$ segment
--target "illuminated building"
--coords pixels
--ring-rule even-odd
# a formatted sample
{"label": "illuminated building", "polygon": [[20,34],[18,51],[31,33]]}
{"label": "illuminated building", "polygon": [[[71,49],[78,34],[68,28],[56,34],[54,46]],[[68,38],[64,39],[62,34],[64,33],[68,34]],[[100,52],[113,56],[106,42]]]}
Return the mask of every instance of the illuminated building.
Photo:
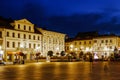
{"label": "illuminated building", "polygon": [[38,29],[42,34],[43,35],[42,39],[43,43],[42,48],[43,52],[43,56],[46,56],[48,51],[53,51],[54,54],[52,55],[56,55],[56,53],[60,53],[61,51],[65,51],[64,47],[65,49],[65,34],[56,32],[55,31],[45,30],[47,29],[38,28]]}
{"label": "illuminated building", "polygon": [[93,38],[94,45],[93,43],[94,52],[99,56],[97,57],[101,58],[102,54],[104,57],[108,57],[112,54],[113,54],[115,47],[119,48],[120,44],[120,40],[119,36],[113,35],[101,35],[95,38]]}
{"label": "illuminated building", "polygon": [[13,60],[18,59],[20,58],[20,54],[23,53],[24,53],[24,57],[21,58],[24,58],[26,60],[35,59],[36,52],[37,53],[41,53],[41,55],[46,56],[47,51],[52,50],[54,52],[55,50],[59,52],[64,50],[64,40],[65,34],[60,33],[51,31],[44,30],[37,27],[29,21],[26,19],[22,19],[20,20],[16,20],[8,22],[7,21],[9,20],[0,20],[0,44],[2,48],[0,49],[3,50],[3,57],[5,60],[6,61],[10,60],[11,61],[15,61]]}
{"label": "illuminated building", "polygon": [[[114,50],[116,46],[118,50],[119,48],[120,50],[120,37],[115,35],[98,35],[93,32],[93,34],[94,34],[96,35],[92,35],[90,31],[90,36],[88,31],[87,34],[81,33],[78,35],[81,37],[78,37],[78,36],[72,39],[68,39],[65,44],[65,50],[68,54],[69,53],[72,51],[79,53],[82,51],[85,53],[90,52],[97,56],[99,58],[101,58],[103,56],[107,58],[112,54],[114,53]],[[72,44],[72,48],[71,46]]]}

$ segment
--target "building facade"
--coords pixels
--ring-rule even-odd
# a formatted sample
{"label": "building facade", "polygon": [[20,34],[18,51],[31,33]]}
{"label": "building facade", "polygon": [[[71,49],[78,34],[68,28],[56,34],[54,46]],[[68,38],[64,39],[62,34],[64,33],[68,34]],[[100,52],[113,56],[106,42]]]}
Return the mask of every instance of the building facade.
{"label": "building facade", "polygon": [[[24,56],[23,58],[22,56],[22,60],[24,57],[24,59],[29,60],[35,59],[36,55],[36,53],[41,53],[41,56],[46,56],[46,54],[48,50],[52,50],[54,52],[55,50],[59,52],[62,50],[64,50],[64,40],[65,34],[60,33],[51,31],[44,30],[40,30],[40,29],[34,26],[34,24],[33,24],[26,19],[23,19],[19,20],[15,20],[9,24],[11,25],[9,26],[4,25],[2,26],[1,24],[0,31],[0,43],[1,49],[0,47],[0,52],[2,55],[3,59],[5,59],[5,61],[9,61],[7,60],[14,61],[16,59],[20,59],[23,52]],[[52,40],[54,40],[57,42],[52,42]]]}
{"label": "building facade", "polygon": [[38,29],[42,34],[43,35],[42,39],[43,43],[42,48],[43,52],[42,50],[43,56],[46,56],[48,51],[53,51],[53,55],[56,55],[56,53],[61,53],[61,51],[65,51],[65,45],[64,47],[65,43],[65,34],[52,31],[43,29],[42,28],[38,28]]}
{"label": "building facade", "polygon": [[81,51],[84,52],[85,55],[88,51],[89,52],[93,54],[94,55],[98,57],[96,58],[102,58],[102,56],[106,57],[107,58],[113,54],[114,52],[115,46],[119,51],[120,49],[120,37],[115,35],[99,35],[94,37],[90,37],[86,39],[85,40],[85,35],[84,38],[78,38],[80,39],[74,38],[71,40],[66,41],[65,46],[65,50],[67,53],[74,52],[78,54],[80,54]]}

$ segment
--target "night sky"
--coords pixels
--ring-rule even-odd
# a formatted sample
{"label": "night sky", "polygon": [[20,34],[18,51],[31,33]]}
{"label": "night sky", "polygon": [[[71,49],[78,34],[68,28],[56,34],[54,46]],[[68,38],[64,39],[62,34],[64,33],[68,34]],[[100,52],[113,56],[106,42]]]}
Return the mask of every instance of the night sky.
{"label": "night sky", "polygon": [[20,19],[25,18],[32,22],[32,23],[38,25],[36,26],[47,28],[47,29],[56,31],[61,32],[67,34],[71,37],[74,37],[78,32],[97,31],[104,33],[105,32],[119,33],[120,31],[120,0],[0,0],[0,16],[2,16],[6,18],[11,18],[16,20]]}

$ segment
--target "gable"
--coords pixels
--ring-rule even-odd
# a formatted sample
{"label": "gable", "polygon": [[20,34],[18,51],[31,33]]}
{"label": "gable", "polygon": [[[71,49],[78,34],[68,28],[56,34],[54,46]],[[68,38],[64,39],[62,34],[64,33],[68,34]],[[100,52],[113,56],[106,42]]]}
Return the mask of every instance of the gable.
{"label": "gable", "polygon": [[22,19],[20,20],[15,20],[15,22],[20,23],[33,24],[31,22],[26,19]]}

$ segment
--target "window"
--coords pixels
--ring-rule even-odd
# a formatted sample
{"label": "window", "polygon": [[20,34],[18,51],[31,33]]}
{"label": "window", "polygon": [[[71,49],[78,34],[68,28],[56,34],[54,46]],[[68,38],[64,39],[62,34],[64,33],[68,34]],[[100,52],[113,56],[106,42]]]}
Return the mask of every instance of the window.
{"label": "window", "polygon": [[26,39],[26,35],[24,33],[24,39]]}
{"label": "window", "polygon": [[18,47],[20,47],[20,42],[18,42]]}
{"label": "window", "polygon": [[35,39],[35,34],[33,37],[34,41]]}
{"label": "window", "polygon": [[77,45],[77,42],[75,42],[75,45]]}
{"label": "window", "polygon": [[7,37],[9,37],[9,32],[7,32]]}
{"label": "window", "polygon": [[24,24],[24,30],[26,30],[26,26]]}
{"label": "window", "polygon": [[0,38],[2,38],[2,32],[0,30]]}
{"label": "window", "polygon": [[31,39],[31,35],[29,35],[29,39]]}
{"label": "window", "polygon": [[7,47],[9,47],[9,42],[7,40]]}
{"label": "window", "polygon": [[20,33],[18,33],[18,38],[20,38]]}
{"label": "window", "polygon": [[12,33],[12,36],[15,37],[15,33]]}
{"label": "window", "polygon": [[89,41],[89,44],[91,44],[91,41]]}
{"label": "window", "polygon": [[15,42],[13,42],[12,47],[15,48]]}
{"label": "window", "polygon": [[84,44],[86,44],[86,41],[84,41]]}
{"label": "window", "polygon": [[34,48],[36,48],[36,44],[34,44]]}
{"label": "window", "polygon": [[79,42],[79,45],[81,45],[81,42]]}
{"label": "window", "polygon": [[97,40],[94,40],[94,43],[97,43]]}
{"label": "window", "polygon": [[110,43],[112,43],[112,40],[110,40]]}
{"label": "window", "polygon": [[112,46],[110,46],[110,49],[112,49]]}
{"label": "window", "polygon": [[20,24],[18,24],[18,29],[20,29]]}
{"label": "window", "polygon": [[30,32],[31,28],[29,25],[29,30]]}
{"label": "window", "polygon": [[38,40],[40,40],[40,37],[38,35]]}
{"label": "window", "polygon": [[29,48],[31,48],[31,44],[29,42]]}
{"label": "window", "polygon": [[101,40],[101,43],[104,43],[104,40]]}
{"label": "window", "polygon": [[40,44],[38,44],[38,47],[40,47]]}
{"label": "window", "polygon": [[106,40],[106,43],[108,43],[108,40]]}

